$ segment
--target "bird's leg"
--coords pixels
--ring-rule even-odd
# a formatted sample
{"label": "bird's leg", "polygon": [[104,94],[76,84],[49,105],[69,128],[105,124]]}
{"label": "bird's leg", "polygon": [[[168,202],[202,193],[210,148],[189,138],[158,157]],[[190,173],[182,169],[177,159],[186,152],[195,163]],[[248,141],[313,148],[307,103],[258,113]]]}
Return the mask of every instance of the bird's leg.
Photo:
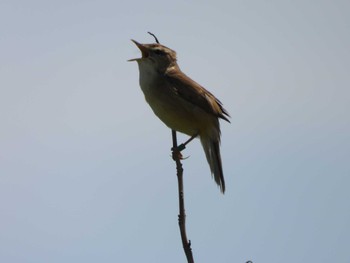
{"label": "bird's leg", "polygon": [[179,150],[180,151],[184,150],[187,144],[189,143],[198,136],[198,133],[195,133],[197,134],[192,135],[188,140],[178,146]]}
{"label": "bird's leg", "polygon": [[187,144],[191,142],[192,140],[198,136],[198,133],[197,133],[193,135],[188,139],[188,140],[181,144],[177,146],[172,148],[171,150],[173,151],[173,160],[174,158],[174,154],[178,155],[180,159],[183,159],[181,152],[181,151],[185,149]]}

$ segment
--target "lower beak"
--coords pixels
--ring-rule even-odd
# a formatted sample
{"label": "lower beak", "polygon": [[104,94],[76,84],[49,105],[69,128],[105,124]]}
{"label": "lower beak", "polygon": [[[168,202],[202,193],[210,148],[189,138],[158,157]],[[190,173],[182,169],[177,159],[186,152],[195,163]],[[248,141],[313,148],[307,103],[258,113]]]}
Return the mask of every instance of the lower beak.
{"label": "lower beak", "polygon": [[135,61],[140,60],[144,58],[147,58],[149,54],[148,50],[144,45],[139,43],[136,41],[132,39],[131,40],[140,50],[142,54],[142,57],[141,58],[137,58],[128,60],[129,61]]}

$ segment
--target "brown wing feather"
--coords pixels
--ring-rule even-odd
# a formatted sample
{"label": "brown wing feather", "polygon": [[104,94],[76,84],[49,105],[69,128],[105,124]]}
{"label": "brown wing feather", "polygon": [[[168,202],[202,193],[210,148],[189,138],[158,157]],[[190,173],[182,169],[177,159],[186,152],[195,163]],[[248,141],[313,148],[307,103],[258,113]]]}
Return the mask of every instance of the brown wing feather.
{"label": "brown wing feather", "polygon": [[167,80],[171,83],[173,88],[175,92],[185,100],[201,108],[207,112],[225,120],[229,122],[231,121],[226,117],[230,117],[227,111],[223,107],[221,102],[211,93],[203,87],[194,81],[182,72],[179,70],[174,71],[170,71],[166,73]]}

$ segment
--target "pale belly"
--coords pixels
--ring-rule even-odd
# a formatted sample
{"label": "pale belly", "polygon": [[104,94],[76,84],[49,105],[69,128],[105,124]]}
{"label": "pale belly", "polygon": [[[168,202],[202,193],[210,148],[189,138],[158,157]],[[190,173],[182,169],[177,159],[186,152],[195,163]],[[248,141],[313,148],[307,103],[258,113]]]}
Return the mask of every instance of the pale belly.
{"label": "pale belly", "polygon": [[178,98],[174,96],[169,96],[169,94],[162,94],[162,96],[149,96],[145,95],[146,100],[149,104],[156,116],[166,125],[171,129],[175,130],[188,135],[191,136],[195,134],[199,134],[206,129],[212,120],[212,116],[205,112],[199,108],[192,105],[188,102]]}

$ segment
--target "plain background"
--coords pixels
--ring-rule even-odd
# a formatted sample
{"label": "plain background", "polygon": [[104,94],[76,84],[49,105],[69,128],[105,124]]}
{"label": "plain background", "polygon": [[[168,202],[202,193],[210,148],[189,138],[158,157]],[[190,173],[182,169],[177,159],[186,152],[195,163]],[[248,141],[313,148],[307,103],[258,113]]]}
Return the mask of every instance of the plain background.
{"label": "plain background", "polygon": [[251,259],[254,263],[277,262],[350,262],[349,246],[350,242],[350,108],[349,104],[350,34],[349,1],[96,1],[31,1],[1,0],[0,8],[0,262],[16,263],[125,262],[185,262],[177,222],[177,184],[174,164],[170,157],[171,131],[154,116],[144,99],[138,84],[138,71],[136,63],[126,62],[130,58],[140,57],[140,53],[129,39],[133,38],[142,43],[150,43],[154,41],[147,31],[153,32],[163,44],[177,51],[181,69],[217,96],[232,116],[231,124],[222,122],[222,156],[228,192],[223,196],[211,178],[208,166],[198,140],[191,143],[183,154],[191,157],[184,161],[187,229],[196,262],[245,262]]}

